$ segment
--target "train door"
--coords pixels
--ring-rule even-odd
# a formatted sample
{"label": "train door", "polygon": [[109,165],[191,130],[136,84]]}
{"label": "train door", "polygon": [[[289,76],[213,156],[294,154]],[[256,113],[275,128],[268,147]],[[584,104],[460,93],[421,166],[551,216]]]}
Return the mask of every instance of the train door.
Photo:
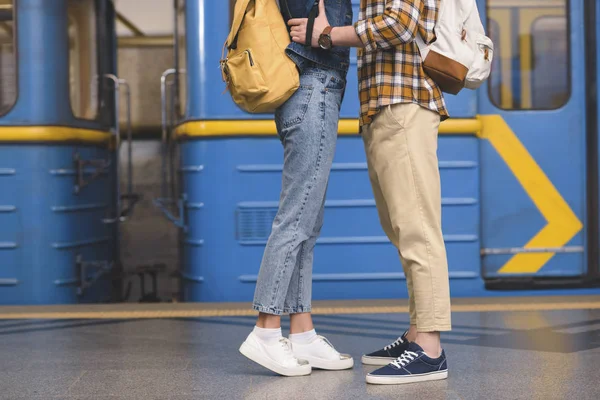
{"label": "train door", "polygon": [[495,44],[493,71],[487,86],[481,90],[478,107],[482,122],[480,153],[481,161],[482,272],[488,287],[514,288],[518,284],[554,283],[560,285],[579,283],[588,275],[587,256],[586,168],[589,153],[586,157],[586,58],[585,34],[595,30],[585,25],[586,2],[570,0],[486,0],[488,30]]}

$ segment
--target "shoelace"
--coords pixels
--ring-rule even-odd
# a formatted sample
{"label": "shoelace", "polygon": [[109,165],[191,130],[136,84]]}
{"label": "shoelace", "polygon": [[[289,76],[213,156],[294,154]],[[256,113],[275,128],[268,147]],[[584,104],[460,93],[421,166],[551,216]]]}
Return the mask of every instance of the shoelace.
{"label": "shoelace", "polygon": [[403,343],[404,343],[404,341],[401,336],[398,339],[389,345],[385,346],[384,349],[386,351],[395,347]]}
{"label": "shoelace", "polygon": [[293,351],[292,342],[288,339],[283,337],[279,339],[279,341],[284,349],[285,352],[291,354],[293,357]]}
{"label": "shoelace", "polygon": [[328,339],[324,337],[319,335],[318,337],[321,341],[321,343],[325,344],[330,350],[336,354],[340,354],[337,351]]}
{"label": "shoelace", "polygon": [[406,350],[399,358],[392,362],[390,364],[394,366],[399,369],[407,365],[418,357],[418,354],[410,351]]}
{"label": "shoelace", "polygon": [[285,353],[292,359],[297,363],[299,364],[299,361],[293,353],[293,346],[291,341],[287,338],[282,337],[279,341],[281,343]]}

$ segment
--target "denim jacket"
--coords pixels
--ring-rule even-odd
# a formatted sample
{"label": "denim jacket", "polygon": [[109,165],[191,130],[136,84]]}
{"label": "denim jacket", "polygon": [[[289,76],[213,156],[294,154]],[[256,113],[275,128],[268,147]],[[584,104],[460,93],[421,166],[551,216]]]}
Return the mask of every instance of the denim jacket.
{"label": "denim jacket", "polygon": [[[318,48],[308,48],[301,44],[293,42],[291,42],[286,51],[290,58],[295,61],[297,65],[302,65],[304,60],[309,60],[327,67],[347,72],[349,65],[349,59],[350,49],[347,47],[334,47],[329,50],[325,50]],[[351,0],[325,0],[325,4],[326,12],[329,23],[332,27],[352,25],[353,13]],[[286,25],[290,18],[307,18],[315,0],[280,0],[280,6]]]}

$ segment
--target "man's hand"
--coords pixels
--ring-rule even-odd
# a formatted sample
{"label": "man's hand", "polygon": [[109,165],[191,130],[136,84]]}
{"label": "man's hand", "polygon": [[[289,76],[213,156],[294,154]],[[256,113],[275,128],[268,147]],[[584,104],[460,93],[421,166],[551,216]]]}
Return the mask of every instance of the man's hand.
{"label": "man's hand", "polygon": [[[320,36],[323,31],[329,24],[326,14],[324,0],[320,0],[319,5],[319,14],[314,23],[311,45],[313,47],[319,47],[318,41]],[[287,24],[291,26],[291,35],[293,41],[302,44],[306,44],[306,34],[308,18],[300,18],[298,19],[290,19]]]}

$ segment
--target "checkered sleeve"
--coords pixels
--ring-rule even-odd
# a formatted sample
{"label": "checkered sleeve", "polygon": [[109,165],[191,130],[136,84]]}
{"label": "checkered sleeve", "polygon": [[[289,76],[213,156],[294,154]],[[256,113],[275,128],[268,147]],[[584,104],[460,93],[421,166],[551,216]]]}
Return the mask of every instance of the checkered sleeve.
{"label": "checkered sleeve", "polygon": [[401,44],[412,42],[416,36],[420,17],[424,7],[423,0],[386,0],[384,14],[361,20],[355,23],[354,27],[357,34],[361,40],[367,52],[371,52],[377,49],[388,49],[393,48]]}

